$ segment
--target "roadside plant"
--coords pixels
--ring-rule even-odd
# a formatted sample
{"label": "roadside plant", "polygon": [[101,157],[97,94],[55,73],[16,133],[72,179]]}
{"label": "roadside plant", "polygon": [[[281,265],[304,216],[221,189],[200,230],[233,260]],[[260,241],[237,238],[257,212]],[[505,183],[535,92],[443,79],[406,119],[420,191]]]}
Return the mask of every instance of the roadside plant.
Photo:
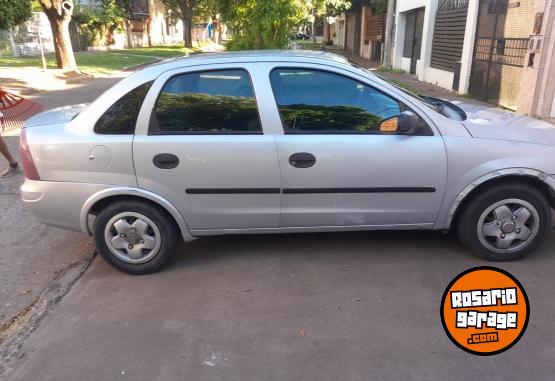
{"label": "roadside plant", "polygon": [[24,22],[31,17],[31,5],[29,1],[15,0],[0,0],[0,30],[8,30]]}
{"label": "roadside plant", "polygon": [[125,14],[123,9],[118,6],[116,0],[102,0],[101,7],[97,8],[88,6],[78,5],[76,6],[73,17],[81,26],[81,32],[85,37],[87,45],[107,45],[111,43],[111,37],[117,30],[122,30],[122,26],[125,19]]}

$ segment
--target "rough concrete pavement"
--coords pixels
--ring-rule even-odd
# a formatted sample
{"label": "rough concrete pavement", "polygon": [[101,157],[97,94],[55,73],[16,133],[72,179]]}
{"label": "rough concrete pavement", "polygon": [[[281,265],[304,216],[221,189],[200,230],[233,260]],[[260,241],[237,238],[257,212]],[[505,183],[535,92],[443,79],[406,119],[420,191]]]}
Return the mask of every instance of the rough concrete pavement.
{"label": "rough concrete pavement", "polygon": [[[69,266],[89,258],[94,251],[91,240],[84,235],[48,227],[39,223],[24,209],[19,197],[19,187],[25,178],[21,173],[10,178],[0,180],[0,342],[2,337],[1,332],[18,314],[34,302],[51,281]],[[122,78],[120,77],[104,78],[69,86],[66,90],[38,93],[27,97],[42,104],[48,109],[70,104],[91,102],[104,91]],[[17,155],[18,151],[19,130],[12,130],[3,135],[12,153]],[[0,169],[7,165],[4,159],[0,156]]]}
{"label": "rough concrete pavement", "polygon": [[552,303],[552,290],[555,285],[555,234],[550,237],[546,247],[525,260],[497,265],[514,274],[523,284],[530,298],[531,316],[527,332],[519,343],[508,352],[492,357],[473,356],[455,347],[443,332],[439,312],[442,294],[451,279],[468,268],[489,263],[478,260],[451,238],[437,233],[398,232],[294,235],[207,238],[181,247],[177,257],[166,270],[150,276],[134,277],[117,272],[97,256],[93,265],[24,345],[24,357],[12,364],[7,380],[268,380],[457,380],[480,379],[503,380],[548,380],[555,371],[555,332],[552,328],[555,307]]}

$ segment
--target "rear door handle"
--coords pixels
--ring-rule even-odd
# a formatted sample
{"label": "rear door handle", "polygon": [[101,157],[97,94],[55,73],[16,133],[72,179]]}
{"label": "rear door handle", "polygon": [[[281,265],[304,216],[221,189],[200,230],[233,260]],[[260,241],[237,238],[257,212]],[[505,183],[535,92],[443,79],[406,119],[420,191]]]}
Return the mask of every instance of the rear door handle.
{"label": "rear door handle", "polygon": [[315,165],[316,163],[316,158],[313,154],[302,152],[300,153],[296,153],[290,156],[289,161],[290,165],[297,168],[309,168]]}
{"label": "rear door handle", "polygon": [[153,164],[157,167],[163,169],[171,169],[176,168],[179,164],[179,158],[175,155],[167,153],[163,153],[161,154],[157,154],[153,159]]}

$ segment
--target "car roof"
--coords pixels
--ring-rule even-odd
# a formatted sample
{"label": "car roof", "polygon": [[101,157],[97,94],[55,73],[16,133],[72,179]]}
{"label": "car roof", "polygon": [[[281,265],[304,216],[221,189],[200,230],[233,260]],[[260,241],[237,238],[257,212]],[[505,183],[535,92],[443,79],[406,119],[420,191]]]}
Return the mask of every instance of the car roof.
{"label": "car roof", "polygon": [[335,54],[323,51],[319,51],[295,49],[289,50],[261,50],[241,51],[214,53],[204,53],[174,58],[162,61],[155,64],[149,67],[157,67],[166,66],[170,68],[177,66],[182,66],[199,64],[203,61],[217,61],[223,63],[227,61],[259,62],[262,61],[286,61],[293,62],[305,59],[310,59],[330,61],[346,64],[348,61],[345,57]]}

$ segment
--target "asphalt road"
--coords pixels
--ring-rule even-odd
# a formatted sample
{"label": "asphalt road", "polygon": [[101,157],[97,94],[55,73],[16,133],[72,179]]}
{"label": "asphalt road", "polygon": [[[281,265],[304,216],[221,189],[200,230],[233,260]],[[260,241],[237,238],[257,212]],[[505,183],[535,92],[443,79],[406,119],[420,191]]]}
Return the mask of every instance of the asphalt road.
{"label": "asphalt road", "polygon": [[97,256],[92,266],[24,344],[24,357],[12,364],[14,369],[6,374],[8,380],[363,380],[377,379],[398,380],[467,380],[472,379],[509,380],[548,380],[555,374],[555,343],[553,291],[555,284],[555,233],[543,249],[522,261],[497,265],[516,276],[525,287],[531,303],[531,317],[527,331],[519,343],[507,352],[493,357],[473,356],[455,347],[443,332],[439,312],[442,293],[454,276],[471,267],[488,264],[475,258],[450,237],[438,233],[396,232],[351,233],[207,238],[182,246],[173,262],[166,270],[150,276],[135,277],[116,272]]}

